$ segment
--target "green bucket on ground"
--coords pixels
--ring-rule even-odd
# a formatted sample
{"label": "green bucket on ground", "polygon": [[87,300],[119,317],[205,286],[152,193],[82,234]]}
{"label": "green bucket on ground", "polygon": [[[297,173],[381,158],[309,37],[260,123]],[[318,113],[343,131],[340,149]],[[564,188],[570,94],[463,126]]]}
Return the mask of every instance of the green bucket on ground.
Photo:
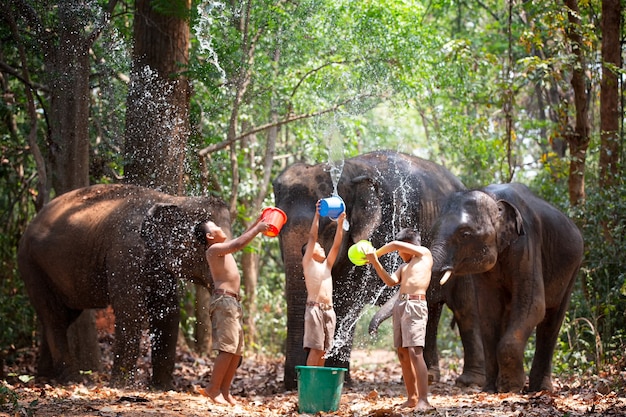
{"label": "green bucket on ground", "polygon": [[339,406],[342,391],[346,368],[323,367],[309,366],[296,366],[297,379],[298,385],[298,408],[300,413],[311,413],[337,411]]}

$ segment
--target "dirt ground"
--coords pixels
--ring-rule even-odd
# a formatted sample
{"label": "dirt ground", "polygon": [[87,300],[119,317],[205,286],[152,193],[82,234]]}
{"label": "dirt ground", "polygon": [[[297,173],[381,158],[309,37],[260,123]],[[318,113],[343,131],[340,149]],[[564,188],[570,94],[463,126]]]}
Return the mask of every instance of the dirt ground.
{"label": "dirt ground", "polygon": [[[233,383],[233,393],[241,403],[235,407],[216,406],[195,392],[196,387],[205,385],[210,374],[211,360],[179,349],[175,378],[176,389],[168,392],[151,391],[140,385],[134,388],[116,389],[107,386],[109,366],[100,374],[92,374],[86,383],[61,386],[47,384],[15,375],[0,383],[0,399],[4,398],[4,405],[0,400],[0,416],[100,416],[104,417],[193,416],[253,416],[266,417],[303,415],[298,412],[298,391],[283,391],[283,360],[258,357],[246,357]],[[436,410],[427,415],[452,417],[513,416],[517,417],[530,416],[544,417],[559,416],[626,416],[626,372],[623,368],[611,375],[596,376],[587,380],[573,378],[568,381],[555,379],[556,393],[543,392],[530,394],[485,394],[477,387],[463,389],[453,386],[456,375],[453,371],[460,364],[443,364],[442,380],[430,386],[429,399]],[[354,351],[351,362],[351,383],[344,384],[338,410],[333,412],[318,412],[319,416],[332,415],[350,417],[414,416],[425,414],[396,407],[406,399],[398,363],[393,351]],[[15,369],[8,369],[8,374],[35,373],[31,368],[32,359],[27,354],[22,363],[15,364]],[[147,361],[140,367],[147,376]]]}

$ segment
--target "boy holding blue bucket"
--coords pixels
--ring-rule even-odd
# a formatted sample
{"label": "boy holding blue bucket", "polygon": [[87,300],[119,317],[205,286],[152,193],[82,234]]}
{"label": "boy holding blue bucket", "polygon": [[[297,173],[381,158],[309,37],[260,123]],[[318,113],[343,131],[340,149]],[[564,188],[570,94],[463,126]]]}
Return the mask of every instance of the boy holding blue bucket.
{"label": "boy holding blue bucket", "polygon": [[307,293],[307,300],[305,314],[305,324],[303,343],[303,347],[309,351],[306,366],[324,366],[326,353],[331,347],[336,325],[336,315],[333,309],[332,293],[333,289],[331,270],[338,255],[343,236],[343,226],[346,216],[345,210],[337,217],[337,226],[332,246],[326,257],[324,249],[318,241],[318,234],[320,214],[320,201],[318,201],[313,221],[311,226],[307,243],[302,247],[303,253],[302,263]]}
{"label": "boy holding blue bucket", "polygon": [[[383,245],[378,251],[373,248],[367,249],[366,255],[368,262],[372,264],[379,276],[387,286],[394,286],[400,284],[400,294],[393,308],[394,345],[397,349],[403,377],[407,393],[407,401],[400,406],[420,410],[429,410],[434,409],[428,401],[428,380],[427,367],[423,357],[428,311],[426,299],[426,291],[430,283],[433,261],[431,253],[426,247],[421,246],[421,238],[418,232],[409,228],[404,228],[398,233],[395,240]],[[383,268],[378,257],[396,250],[404,262],[391,275]]]}

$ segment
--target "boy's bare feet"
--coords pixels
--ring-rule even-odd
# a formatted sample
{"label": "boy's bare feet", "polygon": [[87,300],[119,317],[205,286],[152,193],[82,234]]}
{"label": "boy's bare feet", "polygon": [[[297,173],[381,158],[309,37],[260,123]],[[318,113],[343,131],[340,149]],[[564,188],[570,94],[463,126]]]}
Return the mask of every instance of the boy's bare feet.
{"label": "boy's bare feet", "polygon": [[397,407],[400,408],[414,408],[417,406],[417,402],[414,400],[408,400],[403,403],[398,405]]}
{"label": "boy's bare feet", "polygon": [[428,402],[424,400],[414,401],[416,400],[408,400],[403,403],[397,406],[400,408],[412,408],[419,411],[428,411],[435,410],[435,408]]}
{"label": "boy's bare feet", "polygon": [[234,406],[235,405],[239,404],[237,400],[228,392],[228,393],[223,394],[222,392],[223,396],[229,404]]}
{"label": "boy's bare feet", "polygon": [[435,410],[435,409],[429,402],[421,399],[415,407],[416,410],[423,411],[428,411]]}
{"label": "boy's bare feet", "polygon": [[219,392],[216,394],[210,393],[204,388],[198,388],[198,393],[203,396],[209,398],[214,404],[230,406],[235,404],[231,403],[225,399],[221,392]]}

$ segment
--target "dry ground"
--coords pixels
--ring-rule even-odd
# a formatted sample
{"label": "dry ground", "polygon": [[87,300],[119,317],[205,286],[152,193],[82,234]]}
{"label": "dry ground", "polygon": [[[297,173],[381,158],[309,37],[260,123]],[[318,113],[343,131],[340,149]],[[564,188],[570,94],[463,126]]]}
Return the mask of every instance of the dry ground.
{"label": "dry ground", "polygon": [[[0,385],[9,401],[0,407],[0,416],[100,416],[104,417],[245,416],[298,416],[298,392],[283,390],[283,360],[248,356],[239,370],[233,386],[234,393],[241,401],[240,406],[226,407],[213,405],[205,398],[195,393],[194,387],[203,385],[210,375],[211,361],[179,349],[177,367],[175,373],[176,390],[156,393],[140,386],[128,389],[114,389],[107,387],[108,371],[90,376],[90,381],[80,384],[57,386],[34,381],[24,382],[14,375]],[[446,370],[441,381],[430,386],[430,401],[437,409],[431,416],[459,417],[463,416],[536,417],[566,416],[570,417],[595,416],[626,416],[626,373],[623,368],[613,374],[581,380],[556,380],[557,391],[553,393],[542,392],[531,394],[484,394],[477,388],[456,388],[453,382],[456,375],[445,366]],[[355,351],[352,360],[352,382],[344,385],[339,408],[336,412],[317,414],[355,417],[370,416],[375,417],[421,415],[394,407],[405,400],[399,367],[393,351]],[[7,372],[32,373],[32,358],[30,353]],[[6,394],[7,390],[17,394],[18,407]],[[146,362],[141,369],[148,369]]]}

